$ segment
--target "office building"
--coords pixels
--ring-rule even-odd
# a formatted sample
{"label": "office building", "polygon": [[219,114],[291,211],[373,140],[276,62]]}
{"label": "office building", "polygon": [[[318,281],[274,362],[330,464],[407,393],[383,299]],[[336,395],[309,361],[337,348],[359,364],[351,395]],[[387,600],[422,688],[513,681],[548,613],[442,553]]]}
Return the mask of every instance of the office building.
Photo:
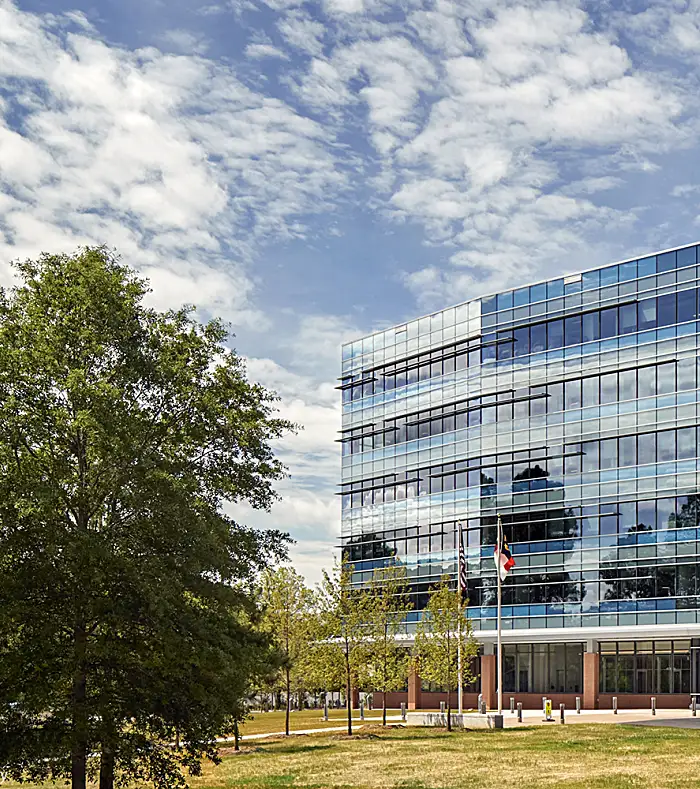
{"label": "office building", "polygon": [[[342,542],[357,584],[367,583],[375,568],[394,561],[406,564],[414,607],[407,624],[408,641],[432,586],[445,574],[457,577],[457,523],[464,523],[470,616],[481,647],[479,689],[493,705],[495,693],[496,580],[493,553],[498,512],[517,565],[505,582],[503,600],[504,694],[537,708],[544,694],[571,707],[579,695],[585,708],[608,707],[617,695],[620,707],[645,706],[654,695],[659,706],[687,706],[699,683],[700,607],[698,572],[699,433],[698,310],[699,248],[693,245],[641,257],[469,301],[344,345],[342,356]],[[414,675],[404,695],[413,707],[434,706],[438,698]]]}

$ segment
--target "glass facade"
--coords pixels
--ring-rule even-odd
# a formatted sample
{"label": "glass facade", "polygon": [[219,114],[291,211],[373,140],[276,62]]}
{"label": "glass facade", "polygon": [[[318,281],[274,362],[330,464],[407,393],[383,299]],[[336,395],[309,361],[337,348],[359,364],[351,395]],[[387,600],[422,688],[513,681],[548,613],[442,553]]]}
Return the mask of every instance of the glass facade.
{"label": "glass facade", "polygon": [[[479,635],[495,629],[495,570],[492,557],[498,512],[517,564],[504,587],[504,630],[581,629],[586,638],[607,627],[700,626],[700,586],[698,578],[699,430],[700,256],[694,245],[474,300],[344,345],[340,388],[342,396],[342,543],[357,584],[367,583],[375,567],[400,561],[408,570],[415,608],[407,625],[409,633],[425,604],[428,588],[446,573],[456,576],[457,522],[463,523],[469,587],[469,614]],[[574,686],[578,679],[541,680],[525,669],[527,654],[509,652],[511,687]],[[642,665],[648,654],[633,653]],[[643,682],[635,663],[634,682]]]}

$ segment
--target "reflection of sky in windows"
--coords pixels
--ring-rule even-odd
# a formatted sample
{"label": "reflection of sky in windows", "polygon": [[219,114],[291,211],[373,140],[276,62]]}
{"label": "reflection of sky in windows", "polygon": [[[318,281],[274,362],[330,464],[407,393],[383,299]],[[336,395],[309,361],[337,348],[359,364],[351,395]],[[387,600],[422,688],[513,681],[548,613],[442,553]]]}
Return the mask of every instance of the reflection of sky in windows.
{"label": "reflection of sky in windows", "polygon": [[[549,459],[545,478],[515,479],[516,458],[510,471],[500,468],[488,486],[445,479],[445,489],[432,493],[424,483],[408,485],[403,499],[375,502],[376,495],[343,496],[342,534],[345,542],[376,531],[391,546],[387,556],[373,556],[371,548],[353,548],[356,582],[366,583],[375,568],[396,560],[406,565],[420,609],[428,584],[456,571],[454,532],[458,519],[479,531],[479,543],[467,550],[472,616],[484,630],[495,627],[492,519],[498,509],[514,523],[505,525],[517,563],[504,603],[505,627],[528,628],[622,624],[694,624],[700,592],[697,525],[680,529],[681,503],[698,492],[697,440],[685,427],[698,424],[697,338],[699,334],[697,249],[692,247],[515,290],[460,305],[343,347],[343,429],[347,432],[342,460],[344,491],[365,479],[383,479],[469,458],[499,456],[540,446],[585,445],[580,469],[567,459]],[[551,512],[557,507],[597,509],[596,515],[576,514],[578,532],[567,539],[529,539],[512,515],[522,510]],[[434,409],[466,398],[460,429],[451,412]],[[380,367],[408,357],[406,371],[388,379]],[[491,393],[530,391],[504,404],[483,400]],[[448,551],[434,535],[434,524],[446,524],[453,541]],[[410,552],[400,530],[417,528],[416,551]],[[524,584],[537,591],[532,599],[522,600]],[[436,364],[430,350],[439,349],[444,362]],[[400,416],[412,413],[416,428]],[[536,401],[538,386],[547,400]],[[353,391],[352,380],[364,383]]]}

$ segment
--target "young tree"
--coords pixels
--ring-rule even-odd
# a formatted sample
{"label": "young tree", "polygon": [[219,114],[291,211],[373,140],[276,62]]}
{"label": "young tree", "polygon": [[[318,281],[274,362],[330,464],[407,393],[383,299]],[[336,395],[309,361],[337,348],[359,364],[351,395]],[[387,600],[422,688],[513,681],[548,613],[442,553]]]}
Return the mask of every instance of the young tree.
{"label": "young tree", "polygon": [[382,721],[386,727],[387,703],[387,693],[403,688],[407,678],[410,662],[410,653],[398,638],[407,614],[413,607],[407,595],[408,590],[405,566],[392,565],[387,567],[375,569],[368,592],[372,598],[372,603],[369,607],[368,636],[365,653],[365,670],[367,678],[374,689],[383,692]]}
{"label": "young tree", "polygon": [[286,698],[285,734],[289,736],[291,700],[293,684],[298,686],[300,660],[309,647],[311,633],[310,620],[313,597],[311,590],[306,587],[303,577],[290,567],[282,566],[273,571],[269,570],[264,573],[262,579],[262,602],[264,609],[262,624],[263,630],[270,635],[281,656],[282,663],[281,668]]}
{"label": "young tree", "polygon": [[[283,534],[257,532],[235,523],[221,508],[225,502],[245,501],[264,509],[274,500],[273,482],[285,473],[270,444],[293,426],[275,417],[275,396],[247,379],[242,360],[225,346],[228,334],[220,322],[198,323],[189,309],[163,313],[145,306],[148,284],[103,248],[87,248],[74,255],[45,255],[16,265],[19,284],[0,298],[0,767],[16,780],[71,779],[73,789],[85,789],[88,773],[99,768],[101,789],[133,781],[171,787],[184,784],[182,768],[197,772],[202,755],[216,758],[215,736],[229,729],[257,667],[270,664],[270,644],[258,628],[252,583],[262,569],[285,553]],[[181,748],[163,747],[180,736]]]}
{"label": "young tree", "polygon": [[478,645],[473,636],[471,624],[465,613],[460,592],[451,588],[450,576],[444,576],[438,586],[432,588],[425,613],[418,625],[415,642],[415,656],[420,666],[421,677],[442,686],[447,695],[447,728],[451,731],[451,693],[459,687],[458,660],[459,647],[461,643],[462,677],[463,683],[471,683],[474,678],[471,672],[471,665],[478,652]]}
{"label": "young tree", "polygon": [[366,592],[351,586],[352,567],[336,564],[331,574],[324,570],[323,577],[319,590],[319,631],[315,636],[316,644],[315,657],[327,675],[329,682],[342,674],[347,704],[348,735],[352,735],[352,692],[357,682],[364,658],[370,617],[371,598]]}

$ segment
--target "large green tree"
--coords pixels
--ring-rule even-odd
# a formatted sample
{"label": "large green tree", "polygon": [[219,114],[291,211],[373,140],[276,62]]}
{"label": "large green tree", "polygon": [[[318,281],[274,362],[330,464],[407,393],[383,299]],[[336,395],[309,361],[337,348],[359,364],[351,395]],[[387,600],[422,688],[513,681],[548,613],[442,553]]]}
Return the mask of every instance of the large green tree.
{"label": "large green tree", "polygon": [[290,715],[292,691],[293,687],[300,692],[304,684],[300,676],[303,657],[310,648],[313,631],[311,624],[313,601],[313,593],[305,584],[303,577],[290,567],[282,566],[274,570],[269,570],[264,573],[262,579],[262,601],[264,609],[262,624],[263,630],[270,635],[281,656],[280,672],[286,700],[285,729],[286,736],[290,734]]}
{"label": "large green tree", "polygon": [[82,789],[99,768],[101,789],[134,779],[171,787],[184,783],[183,767],[196,772],[203,754],[216,759],[215,736],[230,729],[253,676],[273,661],[269,640],[261,633],[252,588],[259,571],[284,553],[285,538],[277,532],[259,533],[236,523],[223,512],[226,502],[245,502],[266,509],[274,499],[273,483],[285,473],[270,444],[294,426],[276,417],[275,396],[247,378],[242,359],[226,347],[227,331],[218,320],[200,324],[189,309],[162,313],[145,306],[149,285],[104,248],[85,248],[72,255],[49,255],[16,264],[17,286],[0,295],[0,768],[12,778],[34,780],[70,777],[73,789]]}
{"label": "large green tree", "polygon": [[382,723],[386,727],[387,705],[387,694],[405,687],[407,680],[411,658],[409,650],[401,642],[399,636],[403,630],[406,616],[413,606],[408,597],[407,573],[405,567],[398,565],[375,569],[368,591],[372,602],[367,606],[368,622],[368,638],[365,649],[363,674],[373,689],[382,692]]}
{"label": "large green tree", "polygon": [[415,641],[415,658],[419,665],[421,677],[442,687],[446,694],[447,710],[447,728],[451,731],[451,693],[459,688],[459,653],[461,649],[462,677],[463,684],[470,684],[474,679],[472,668],[474,659],[478,653],[478,643],[474,637],[471,622],[467,616],[460,591],[452,587],[452,582],[449,576],[444,576],[439,584],[432,588],[424,614],[418,625]]}
{"label": "large green tree", "polygon": [[324,570],[318,594],[317,632],[313,635],[316,642],[313,653],[318,672],[326,677],[326,687],[334,687],[340,676],[344,685],[347,707],[347,734],[352,735],[352,701],[353,689],[358,686],[359,677],[364,665],[369,631],[370,610],[373,598],[365,591],[352,585],[352,566],[336,564],[331,573]]}

